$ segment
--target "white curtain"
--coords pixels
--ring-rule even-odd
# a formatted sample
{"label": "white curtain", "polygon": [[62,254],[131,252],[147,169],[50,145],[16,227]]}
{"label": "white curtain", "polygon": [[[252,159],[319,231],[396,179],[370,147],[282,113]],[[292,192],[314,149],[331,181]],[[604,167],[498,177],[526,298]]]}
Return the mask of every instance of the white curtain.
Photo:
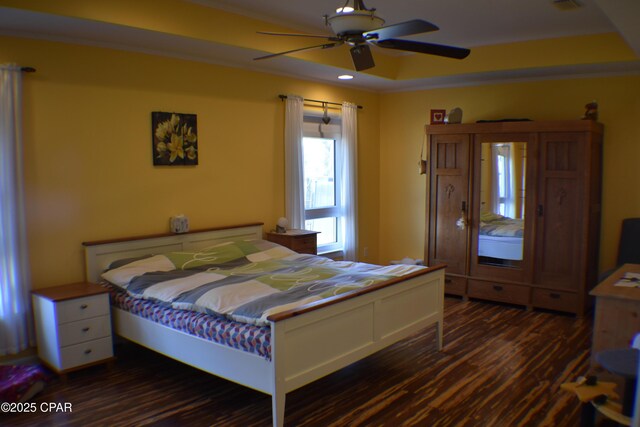
{"label": "white curtain", "polygon": [[516,183],[514,171],[514,147],[513,143],[506,143],[503,148],[505,160],[505,213],[504,215],[511,218],[516,218],[515,182]]}
{"label": "white curtain", "polygon": [[285,209],[290,228],[297,229],[305,229],[305,223],[303,156],[302,142],[303,138],[303,126],[304,114],[303,97],[292,95],[288,95],[286,99],[285,116],[285,187],[286,191],[285,200]]}
{"label": "white curtain", "polygon": [[2,65],[0,69],[0,240],[0,355],[12,354],[25,350],[32,343],[30,305],[30,283],[25,222],[22,159],[21,119],[22,75],[21,67],[13,65]]}
{"label": "white curtain", "polygon": [[[491,201],[493,212],[512,218],[516,217],[515,206],[515,184],[513,147],[513,143],[502,143],[498,144],[492,144],[492,161],[493,165],[492,178],[492,196]],[[503,204],[503,209],[500,208]]]}
{"label": "white curtain", "polygon": [[500,213],[501,211],[500,207],[501,201],[501,177],[499,173],[500,167],[500,155],[499,151],[500,145],[498,144],[491,144],[491,175],[492,179],[490,196],[491,196],[490,203],[491,201],[491,209],[493,213]]}
{"label": "white curtain", "polygon": [[343,165],[338,168],[342,174],[339,181],[342,187],[340,193],[342,199],[341,204],[344,209],[344,224],[342,228],[344,247],[344,258],[347,260],[356,260],[357,256],[357,105],[352,103],[344,102],[342,106],[342,129],[341,144]]}

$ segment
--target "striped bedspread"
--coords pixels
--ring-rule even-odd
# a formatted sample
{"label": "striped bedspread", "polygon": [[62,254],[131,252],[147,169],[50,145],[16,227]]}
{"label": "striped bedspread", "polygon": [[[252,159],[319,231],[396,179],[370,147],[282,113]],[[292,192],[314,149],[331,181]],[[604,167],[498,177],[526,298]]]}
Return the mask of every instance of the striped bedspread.
{"label": "striped bedspread", "polygon": [[154,301],[176,308],[226,316],[232,320],[259,325],[268,325],[267,317],[271,315],[408,274],[424,268],[419,266],[406,265],[379,266],[370,264],[350,262],[338,262],[319,256],[298,254],[277,244],[261,240],[237,240],[216,245],[197,252],[174,252],[147,256],[142,258],[117,261],[101,277],[136,297]]}
{"label": "striped bedspread", "polygon": [[483,235],[499,237],[523,237],[524,229],[524,219],[516,219],[489,212],[481,212],[481,218],[479,235]]}

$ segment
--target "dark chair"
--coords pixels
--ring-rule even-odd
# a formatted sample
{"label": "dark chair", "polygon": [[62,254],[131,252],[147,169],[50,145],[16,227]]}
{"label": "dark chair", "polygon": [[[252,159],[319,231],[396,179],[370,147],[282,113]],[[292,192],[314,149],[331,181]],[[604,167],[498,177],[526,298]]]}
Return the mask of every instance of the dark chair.
{"label": "dark chair", "polygon": [[640,264],[640,218],[628,218],[623,220],[619,245],[617,263],[618,267],[626,263]]}
{"label": "dark chair", "polygon": [[627,263],[640,264],[640,218],[625,218],[622,222],[616,267],[601,274],[598,281],[601,282],[605,279],[618,268]]}

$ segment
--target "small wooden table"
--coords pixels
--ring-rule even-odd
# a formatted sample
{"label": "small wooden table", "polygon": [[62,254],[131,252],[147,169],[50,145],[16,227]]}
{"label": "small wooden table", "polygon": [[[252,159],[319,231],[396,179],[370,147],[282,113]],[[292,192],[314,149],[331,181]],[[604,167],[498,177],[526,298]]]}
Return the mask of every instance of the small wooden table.
{"label": "small wooden table", "polygon": [[592,347],[592,365],[596,364],[595,355],[603,350],[629,348],[634,335],[640,331],[640,287],[622,287],[613,285],[627,272],[640,273],[640,264],[625,264],[613,273],[590,292],[596,299],[595,317]]}
{"label": "small wooden table", "polygon": [[[629,349],[634,336],[640,331],[640,287],[626,287],[614,286],[627,272],[640,273],[640,264],[625,264],[594,288],[590,294],[596,297],[594,326],[591,355],[591,367],[599,367],[603,365],[597,359],[598,355],[609,350]],[[629,398],[630,391],[626,389],[628,384],[622,377],[609,372],[605,372],[597,376],[608,381],[613,381],[617,383],[622,391],[623,401]]]}

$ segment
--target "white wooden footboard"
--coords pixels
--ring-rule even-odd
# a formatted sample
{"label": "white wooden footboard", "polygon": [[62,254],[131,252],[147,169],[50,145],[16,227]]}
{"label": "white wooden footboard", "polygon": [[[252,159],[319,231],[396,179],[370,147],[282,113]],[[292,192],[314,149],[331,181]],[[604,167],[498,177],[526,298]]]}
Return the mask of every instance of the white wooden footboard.
{"label": "white wooden footboard", "polygon": [[257,355],[185,333],[141,317],[118,308],[112,307],[114,330],[120,336],[162,354],[207,372],[265,393],[270,394],[273,382],[271,372],[272,362]]}
{"label": "white wooden footboard", "polygon": [[440,269],[382,289],[296,316],[272,323],[272,351],[274,387],[272,391],[273,426],[283,426],[285,395],[289,392],[338,370],[375,352],[413,334],[429,325],[435,325],[437,349],[442,348],[442,336],[444,281],[444,270]]}
{"label": "white wooden footboard", "polygon": [[[436,326],[436,346],[438,350],[442,347],[443,324],[444,268],[440,266],[400,281],[378,285],[357,295],[350,294],[330,302],[275,315],[269,318],[271,325],[271,360],[178,331],[119,309],[113,308],[114,329],[118,335],[202,370],[271,395],[274,426],[284,426],[285,394],[342,368],[431,325]],[[238,227],[212,229],[187,235],[153,236],[149,238],[139,237],[114,241],[85,243],[86,273],[88,281],[96,281],[103,269],[113,260],[152,252],[162,248],[178,246],[182,248],[203,247],[230,237],[262,237],[261,224],[251,224]]]}

